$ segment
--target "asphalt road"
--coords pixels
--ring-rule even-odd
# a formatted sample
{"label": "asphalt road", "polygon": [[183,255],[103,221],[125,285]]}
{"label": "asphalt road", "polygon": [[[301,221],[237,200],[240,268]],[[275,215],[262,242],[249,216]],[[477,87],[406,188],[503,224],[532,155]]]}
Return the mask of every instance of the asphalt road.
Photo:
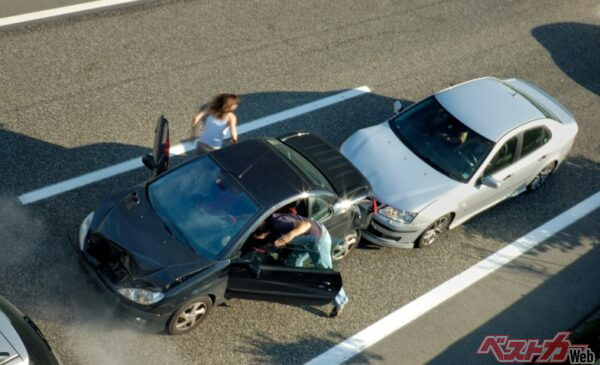
{"label": "asphalt road", "polygon": [[[424,293],[600,189],[600,135],[597,121],[600,114],[600,7],[597,1],[518,1],[468,0],[412,2],[375,0],[366,2],[190,1],[164,1],[0,33],[0,132],[2,177],[0,187],[0,293],[33,318],[66,364],[254,363],[302,363]],[[234,92],[243,95],[238,115],[242,123],[357,86],[368,85],[372,93],[256,131],[250,135],[276,135],[298,129],[312,131],[338,146],[354,130],[380,122],[392,114],[392,100],[416,101],[447,85],[486,75],[522,78],[537,84],[566,105],[575,116],[581,129],[569,159],[539,192],[509,200],[452,231],[432,248],[423,250],[359,249],[341,266],[351,303],[339,319],[324,318],[329,307],[298,307],[269,303],[232,300],[229,307],[218,307],[194,334],[175,337],[138,331],[113,319],[105,302],[79,271],[75,254],[64,237],[105,195],[142,181],[148,175],[141,169],[27,206],[21,206],[16,198],[23,193],[137,156],[149,150],[156,117],[163,112],[170,120],[173,139],[186,137],[195,107],[219,92]],[[597,241],[598,230],[584,230]]]}

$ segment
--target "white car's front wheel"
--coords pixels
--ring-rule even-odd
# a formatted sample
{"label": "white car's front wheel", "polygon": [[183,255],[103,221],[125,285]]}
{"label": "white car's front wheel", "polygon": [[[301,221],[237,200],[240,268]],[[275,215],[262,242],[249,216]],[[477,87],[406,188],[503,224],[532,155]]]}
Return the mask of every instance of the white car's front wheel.
{"label": "white car's front wheel", "polygon": [[446,214],[435,221],[429,226],[423,232],[417,241],[414,247],[422,248],[430,245],[435,242],[438,238],[449,226],[452,218],[451,214]]}

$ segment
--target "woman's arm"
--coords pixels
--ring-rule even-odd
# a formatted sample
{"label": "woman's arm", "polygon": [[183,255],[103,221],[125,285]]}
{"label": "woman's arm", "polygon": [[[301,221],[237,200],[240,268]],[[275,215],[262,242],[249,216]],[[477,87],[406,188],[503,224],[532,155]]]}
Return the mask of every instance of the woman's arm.
{"label": "woman's arm", "polygon": [[191,127],[191,138],[195,138],[196,136],[196,132],[197,124],[205,117],[207,112],[207,109],[208,108],[204,107],[193,117]]}
{"label": "woman's arm", "polygon": [[234,143],[237,143],[238,139],[237,126],[237,118],[235,114],[231,113],[230,112],[229,122],[230,134],[231,132],[232,139]]}

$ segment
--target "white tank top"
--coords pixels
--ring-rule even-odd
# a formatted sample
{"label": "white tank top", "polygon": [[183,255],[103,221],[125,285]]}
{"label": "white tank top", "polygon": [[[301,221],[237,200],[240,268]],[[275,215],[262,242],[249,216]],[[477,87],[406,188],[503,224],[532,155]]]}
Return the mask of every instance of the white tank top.
{"label": "white tank top", "polygon": [[223,140],[227,135],[229,131],[229,126],[226,120],[219,119],[209,114],[205,119],[205,123],[204,130],[200,138],[200,142],[204,143],[214,148],[221,148],[223,144]]}

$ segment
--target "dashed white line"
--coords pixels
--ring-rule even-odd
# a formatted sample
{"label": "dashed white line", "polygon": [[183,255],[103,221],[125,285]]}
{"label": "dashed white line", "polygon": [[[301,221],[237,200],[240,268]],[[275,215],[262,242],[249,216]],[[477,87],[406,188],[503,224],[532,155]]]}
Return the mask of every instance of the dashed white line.
{"label": "dashed white line", "polygon": [[600,207],[600,191],[520,238],[461,273],[455,276],[437,287],[402,307],[308,362],[306,365],[323,365],[340,364],[349,359],[418,318],[424,314],[478,281],[492,273],[506,264],[583,217]]}
{"label": "dashed white line", "polygon": [[[73,178],[32,191],[21,195],[19,199],[22,204],[27,204],[39,201],[110,177],[138,168],[142,166],[141,156],[115,165],[104,168]],[[243,134],[266,126],[332,105],[354,97],[362,95],[371,91],[367,86],[362,86],[327,97],[265,117],[239,125],[238,128],[238,134]],[[195,148],[194,143],[186,143],[172,146],[171,151],[171,155],[180,155]]]}

